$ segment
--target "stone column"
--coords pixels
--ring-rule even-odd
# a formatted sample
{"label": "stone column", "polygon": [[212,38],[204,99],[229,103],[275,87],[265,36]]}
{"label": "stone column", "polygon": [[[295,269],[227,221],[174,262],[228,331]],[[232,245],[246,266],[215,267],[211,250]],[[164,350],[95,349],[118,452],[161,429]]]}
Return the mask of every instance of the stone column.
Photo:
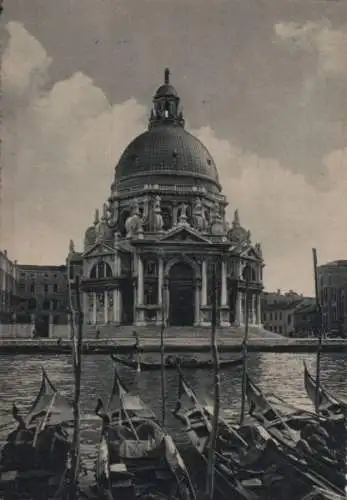
{"label": "stone column", "polygon": [[257,294],[256,299],[257,297],[256,308],[256,322],[257,326],[261,326],[262,322],[261,313],[261,301],[260,294]]}
{"label": "stone column", "polygon": [[221,263],[221,306],[224,307],[228,305],[227,300],[228,299],[227,294],[227,272],[226,263],[224,259],[223,259]]}
{"label": "stone column", "polygon": [[141,256],[138,255],[137,260],[137,308],[138,306],[137,315],[137,319],[136,324],[138,325],[142,325],[145,323],[144,320],[144,310],[139,308],[141,307],[139,306],[143,306],[144,300],[144,273],[143,262]]}
{"label": "stone column", "polygon": [[164,298],[163,296],[165,307],[165,311],[166,317],[165,319],[168,324],[169,324],[170,316],[170,305],[169,307],[170,301],[170,295],[168,279],[167,281],[165,278],[164,283]]}
{"label": "stone column", "polygon": [[241,324],[245,324],[246,320],[246,296],[247,296],[246,292],[241,292],[242,294],[242,303],[241,301],[242,307],[241,320]]}
{"label": "stone column", "polygon": [[195,298],[194,317],[194,326],[199,326],[200,322],[200,293],[201,295],[199,283],[196,282],[195,287]]}
{"label": "stone column", "polygon": [[107,324],[108,322],[108,290],[104,291],[104,323]]}
{"label": "stone column", "polygon": [[203,307],[207,305],[207,263],[205,259],[202,263],[202,277],[201,296],[201,306],[203,306]]}
{"label": "stone column", "polygon": [[257,294],[253,294],[253,309],[252,307],[253,313],[252,324],[255,325],[257,324],[257,299],[258,295]]}
{"label": "stone column", "polygon": [[83,292],[82,297],[82,305],[83,319],[84,324],[85,322],[86,324],[89,319],[88,302],[88,294],[85,292]]}
{"label": "stone column", "polygon": [[230,320],[228,303],[227,282],[227,264],[224,258],[221,262],[221,291],[220,304],[221,302],[220,311],[220,327],[226,327],[230,326]]}
{"label": "stone column", "polygon": [[54,335],[54,330],[53,315],[51,311],[49,314],[49,325],[48,334],[48,338],[52,338]]}
{"label": "stone column", "polygon": [[93,307],[92,320],[92,324],[95,325],[96,325],[97,319],[97,296],[96,292],[94,292],[92,293],[93,299]]}
{"label": "stone column", "polygon": [[117,277],[121,276],[121,260],[118,251],[117,251],[114,257],[114,267],[115,277]]}
{"label": "stone column", "polygon": [[160,308],[157,312],[157,324],[161,324],[162,320],[162,316],[164,312],[163,307],[166,307],[165,297],[163,297],[164,277],[164,264],[163,257],[159,255],[158,262],[158,305]]}
{"label": "stone column", "polygon": [[237,291],[236,304],[235,319],[235,323],[239,325],[240,325],[243,323],[242,312],[242,305],[243,301],[242,292],[238,290]]}
{"label": "stone column", "polygon": [[113,322],[117,324],[121,323],[121,294],[120,290],[117,288],[113,290]]}

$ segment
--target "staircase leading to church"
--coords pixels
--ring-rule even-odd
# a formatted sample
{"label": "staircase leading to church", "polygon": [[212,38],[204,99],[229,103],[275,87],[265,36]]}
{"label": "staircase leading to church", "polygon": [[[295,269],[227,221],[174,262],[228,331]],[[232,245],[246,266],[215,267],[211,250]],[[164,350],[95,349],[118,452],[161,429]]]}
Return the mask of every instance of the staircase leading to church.
{"label": "staircase leading to church", "polygon": [[[156,325],[150,326],[118,325],[120,326],[110,325],[98,325],[97,327],[87,325],[84,329],[84,339],[95,339],[97,330],[100,330],[100,339],[133,338],[133,332],[136,331],[140,339],[145,339],[156,338],[160,336],[161,327]],[[169,326],[165,330],[165,339],[176,338],[208,338],[211,334],[211,327],[197,327],[189,326],[185,327]],[[219,338],[231,337],[243,339],[244,333],[244,328],[239,326],[232,326],[225,328],[217,328],[217,334]],[[250,326],[249,331],[252,336],[262,336],[263,329],[259,327],[254,327]]]}

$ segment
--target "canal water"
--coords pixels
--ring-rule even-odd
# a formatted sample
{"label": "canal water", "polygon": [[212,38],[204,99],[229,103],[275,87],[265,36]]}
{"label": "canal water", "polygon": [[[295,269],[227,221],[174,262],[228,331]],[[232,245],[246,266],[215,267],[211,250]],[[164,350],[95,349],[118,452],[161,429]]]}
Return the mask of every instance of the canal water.
{"label": "canal water", "polygon": [[[52,381],[63,394],[71,398],[73,394],[72,362],[69,356],[47,356],[1,355],[0,361],[0,448],[5,438],[3,425],[11,420],[11,410],[13,401],[23,412],[29,408],[37,394],[41,379],[41,365],[45,368]],[[267,392],[273,392],[285,399],[289,403],[304,409],[312,410],[312,406],[306,396],[303,380],[303,360],[307,361],[309,367],[314,373],[315,367],[315,358],[313,354],[251,353],[249,357],[249,371],[255,382]],[[81,404],[82,420],[82,455],[84,463],[91,469],[94,465],[100,425],[100,421],[94,412],[97,397],[107,399],[111,389],[113,378],[113,363],[108,356],[84,356],[83,367]],[[160,383],[160,372],[145,372],[138,374],[124,367],[119,370],[128,386],[140,394],[142,398],[160,418],[161,414]],[[240,411],[241,379],[242,367],[224,369],[221,374],[221,404],[224,416],[230,421],[236,421]],[[321,380],[330,389],[342,396],[347,395],[347,370],[345,354],[323,354],[321,362]],[[175,371],[166,371],[167,416],[166,421],[167,427],[179,445],[187,444],[187,439],[181,431],[179,423],[173,418],[172,413],[177,397],[177,375]],[[185,375],[200,397],[205,396],[205,401],[212,401],[213,383],[211,371],[200,370],[192,371],[188,370]],[[155,355],[146,357],[153,360]]]}

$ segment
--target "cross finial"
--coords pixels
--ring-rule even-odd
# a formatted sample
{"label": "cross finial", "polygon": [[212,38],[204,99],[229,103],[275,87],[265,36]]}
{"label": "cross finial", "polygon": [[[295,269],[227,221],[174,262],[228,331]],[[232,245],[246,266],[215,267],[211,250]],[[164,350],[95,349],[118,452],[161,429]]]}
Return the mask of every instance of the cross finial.
{"label": "cross finial", "polygon": [[165,84],[169,84],[170,72],[171,71],[167,68],[165,68],[164,77],[164,82]]}

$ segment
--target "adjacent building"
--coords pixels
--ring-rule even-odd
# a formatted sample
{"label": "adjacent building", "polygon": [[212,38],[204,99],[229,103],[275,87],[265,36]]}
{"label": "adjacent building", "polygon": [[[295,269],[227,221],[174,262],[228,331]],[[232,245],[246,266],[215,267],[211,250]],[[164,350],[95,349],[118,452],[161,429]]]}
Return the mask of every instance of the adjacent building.
{"label": "adjacent building", "polygon": [[304,298],[302,302],[298,304],[293,313],[294,328],[294,332],[295,336],[309,337],[314,335],[316,336],[319,329],[319,318],[317,315],[317,308],[315,299],[311,298]]}
{"label": "adjacent building", "polygon": [[262,319],[264,328],[289,337],[297,336],[309,336],[313,334],[317,326],[316,319],[317,321],[315,299],[310,297],[306,297],[291,290],[285,293],[278,292],[264,292],[262,295]]}
{"label": "adjacent building", "polygon": [[48,337],[54,336],[60,327],[66,331],[68,319],[68,299],[67,276],[66,266],[51,266],[17,265],[18,287],[18,294],[20,298],[20,302],[16,308],[15,315],[15,319],[18,331],[23,329],[30,330],[26,333],[31,336]]}
{"label": "adjacent building", "polygon": [[68,262],[70,278],[80,274],[85,323],[92,328],[121,324],[142,325],[160,324],[164,315],[169,325],[190,326],[206,326],[211,325],[212,267],[216,266],[216,290],[218,302],[218,322],[220,326],[245,323],[245,302],[246,280],[249,288],[249,322],[254,325],[261,325],[261,298],[264,261],[260,244],[252,242],[250,231],[243,227],[237,209],[230,225],[226,217],[227,202],[220,183],[217,167],[207,148],[195,137],[187,131],[180,98],[176,90],[169,81],[169,71],[165,70],[165,81],[155,92],[147,129],[127,146],[117,164],[109,196],[100,214],[96,209],[94,221],[86,231],[82,253],[76,252],[71,241]]}
{"label": "adjacent building", "polygon": [[6,250],[0,251],[0,327],[1,331],[5,328],[4,325],[10,324],[13,320],[13,311],[17,302],[17,265],[16,261],[11,261]]}
{"label": "adjacent building", "polygon": [[324,331],[331,335],[343,336],[347,336],[347,260],[337,260],[317,267],[318,275],[320,299],[322,308],[322,318]]}

